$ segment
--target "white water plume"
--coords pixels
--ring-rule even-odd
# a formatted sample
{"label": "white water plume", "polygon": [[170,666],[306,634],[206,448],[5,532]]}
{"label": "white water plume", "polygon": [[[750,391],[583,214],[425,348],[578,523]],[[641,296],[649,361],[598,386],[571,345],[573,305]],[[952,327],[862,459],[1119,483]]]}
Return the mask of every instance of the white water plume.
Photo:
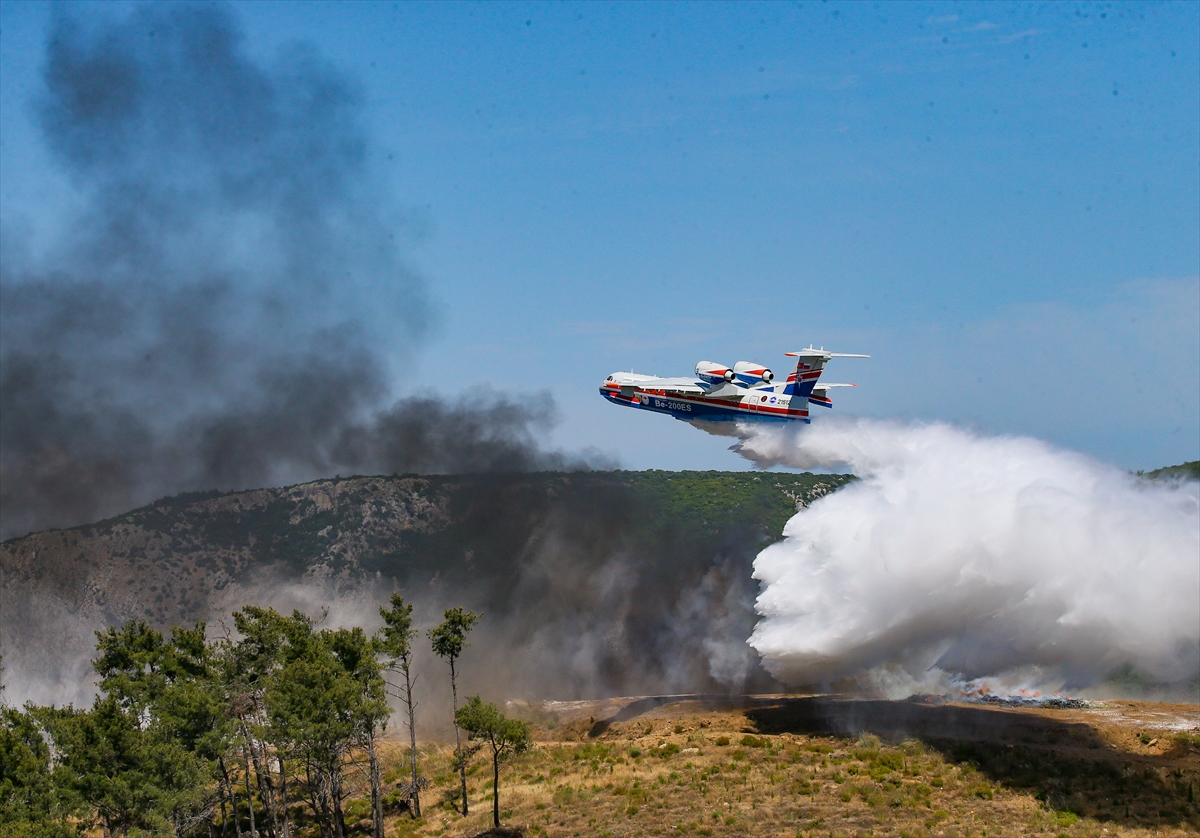
{"label": "white water plume", "polygon": [[1128,668],[1148,683],[1183,686],[1200,677],[1200,500],[1197,482],[1154,483],[1029,437],[986,437],[946,424],[913,425],[874,420],[831,419],[798,431],[750,428],[736,450],[761,464],[781,463],[800,468],[850,467],[860,480],[812,504],[788,521],[783,539],[756,558],[754,576],[763,586],[755,607],[761,617],[749,641],[773,676],[792,684],[815,684],[853,676],[863,686],[889,694],[922,686],[978,686],[993,678],[1006,687],[1083,688]]}

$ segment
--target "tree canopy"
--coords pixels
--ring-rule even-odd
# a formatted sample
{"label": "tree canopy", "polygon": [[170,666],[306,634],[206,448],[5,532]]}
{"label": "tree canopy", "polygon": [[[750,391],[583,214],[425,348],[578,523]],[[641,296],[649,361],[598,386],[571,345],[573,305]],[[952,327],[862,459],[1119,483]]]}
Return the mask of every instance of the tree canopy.
{"label": "tree canopy", "polygon": [[483,702],[479,695],[474,695],[455,713],[456,724],[468,733],[470,739],[482,741],[490,748],[493,767],[493,825],[500,828],[499,788],[500,766],[507,759],[528,749],[532,740],[530,726],[523,721],[508,718],[493,704]]}

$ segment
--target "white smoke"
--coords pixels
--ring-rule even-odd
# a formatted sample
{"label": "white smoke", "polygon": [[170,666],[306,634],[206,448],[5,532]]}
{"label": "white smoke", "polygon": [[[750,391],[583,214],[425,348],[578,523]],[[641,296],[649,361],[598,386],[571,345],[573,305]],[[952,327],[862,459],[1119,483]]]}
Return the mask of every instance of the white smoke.
{"label": "white smoke", "polygon": [[763,587],[755,605],[761,617],[749,641],[774,676],[789,684],[815,684],[848,677],[885,694],[955,685],[975,687],[990,677],[1008,686],[1085,688],[1128,666],[1147,682],[1193,685],[1200,672],[1200,501],[1197,483],[1154,484],[1112,467],[1031,438],[982,436],[945,424],[909,425],[873,420],[834,419],[798,431],[750,428],[736,450],[761,464],[782,463],[801,468],[850,467],[860,480],[800,511],[784,528],[784,539],[756,557],[754,575]]}

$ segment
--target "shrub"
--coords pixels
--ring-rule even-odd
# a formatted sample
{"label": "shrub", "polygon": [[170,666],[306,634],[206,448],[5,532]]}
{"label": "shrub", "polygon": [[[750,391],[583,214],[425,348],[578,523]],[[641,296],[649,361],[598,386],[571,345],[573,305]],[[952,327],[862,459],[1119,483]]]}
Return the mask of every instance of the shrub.
{"label": "shrub", "polygon": [[593,760],[608,760],[612,757],[613,751],[613,746],[601,743],[587,743],[577,748],[573,755],[574,760],[578,761]]}
{"label": "shrub", "polygon": [[898,751],[880,751],[875,758],[875,763],[897,771],[902,770],[904,766],[904,754]]}
{"label": "shrub", "polygon": [[1055,823],[1058,827],[1065,828],[1073,826],[1079,819],[1077,815],[1070,811],[1065,810],[1055,812]]}
{"label": "shrub", "polygon": [[881,746],[881,741],[878,736],[868,733],[864,733],[860,735],[857,743],[859,748],[870,751],[878,751]]}

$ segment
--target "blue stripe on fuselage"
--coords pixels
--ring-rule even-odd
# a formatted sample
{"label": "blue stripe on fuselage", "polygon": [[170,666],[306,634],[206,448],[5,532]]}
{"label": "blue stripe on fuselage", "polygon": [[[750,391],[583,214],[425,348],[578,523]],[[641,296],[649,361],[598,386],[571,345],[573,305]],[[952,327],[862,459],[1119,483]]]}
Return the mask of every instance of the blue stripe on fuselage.
{"label": "blue stripe on fuselage", "polygon": [[685,421],[701,420],[706,421],[729,421],[740,420],[782,422],[799,421],[810,424],[809,416],[786,416],[757,413],[736,407],[701,403],[666,397],[645,394],[646,403],[639,402],[637,395],[627,397],[611,389],[601,388],[600,392],[606,399],[615,404],[666,414]]}

